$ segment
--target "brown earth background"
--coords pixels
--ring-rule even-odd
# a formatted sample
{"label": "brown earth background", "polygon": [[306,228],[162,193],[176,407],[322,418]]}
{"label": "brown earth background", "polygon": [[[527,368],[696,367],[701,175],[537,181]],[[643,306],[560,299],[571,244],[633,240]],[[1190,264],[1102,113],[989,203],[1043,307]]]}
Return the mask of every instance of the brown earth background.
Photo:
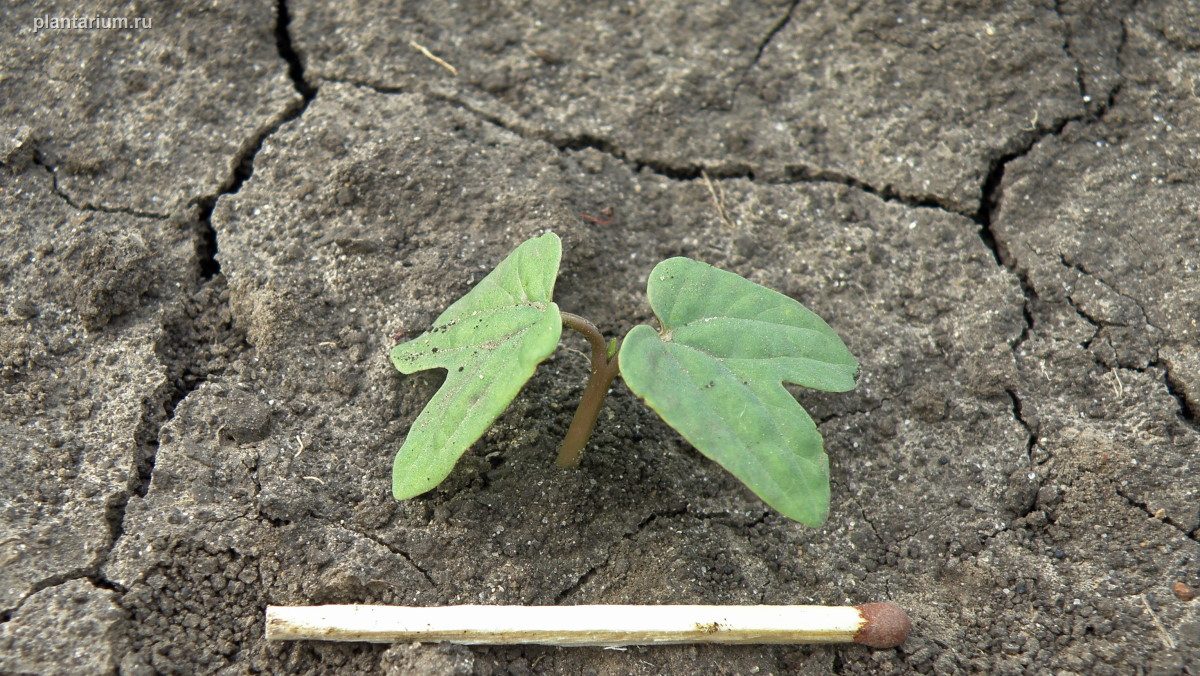
{"label": "brown earth background", "polygon": [[[215,0],[211,2],[9,2],[0,21],[0,672],[8,674],[376,673],[535,674],[1200,674],[1200,601],[1186,600],[1200,577],[1200,8],[1193,1],[872,1],[440,2]],[[863,363],[858,389],[845,395],[796,392],[824,432],[833,472],[833,513],[821,530],[785,520],[686,443],[617,382],[580,471],[558,471],[551,460],[586,379],[585,343],[572,334],[439,489],[401,504],[390,499],[390,459],[441,376],[400,376],[385,357],[394,335],[418,332],[525,238],[551,229],[565,241],[556,301],[615,336],[651,318],[643,287],[652,265],[667,256],[690,255],[789,294],[826,318]],[[266,604],[857,603],[889,599],[908,609],[915,629],[902,648],[709,646],[597,649],[265,642],[262,615]],[[33,30],[38,17],[149,17],[150,30]]]}

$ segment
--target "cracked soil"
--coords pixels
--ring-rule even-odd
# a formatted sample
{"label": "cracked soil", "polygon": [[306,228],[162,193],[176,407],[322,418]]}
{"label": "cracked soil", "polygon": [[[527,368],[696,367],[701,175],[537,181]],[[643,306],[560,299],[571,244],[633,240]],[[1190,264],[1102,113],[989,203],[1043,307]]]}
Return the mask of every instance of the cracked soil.
{"label": "cracked soil", "polygon": [[[1034,0],[912,3],[895,0],[753,0],[745,2],[429,2],[278,0],[78,4],[36,0],[10,4],[0,26],[0,674],[456,673],[461,674],[1200,674],[1200,661],[1200,541],[1200,14],[1189,0]],[[571,334],[439,489],[400,504],[390,498],[391,457],[442,376],[397,374],[385,357],[395,335],[417,333],[522,240],[551,229],[565,241],[556,301],[616,336],[649,319],[644,276],[663,257],[690,255],[791,295],[826,318],[862,362],[858,389],[843,395],[796,392],[823,430],[833,475],[833,513],[820,530],[786,521],[687,444],[616,381],[580,471],[559,471],[551,462],[588,375],[583,340]],[[891,599],[908,610],[915,628],[903,647],[671,646],[624,650],[265,642],[262,615],[267,604],[859,603]],[[33,29],[38,18],[78,15],[151,18],[150,29]]]}

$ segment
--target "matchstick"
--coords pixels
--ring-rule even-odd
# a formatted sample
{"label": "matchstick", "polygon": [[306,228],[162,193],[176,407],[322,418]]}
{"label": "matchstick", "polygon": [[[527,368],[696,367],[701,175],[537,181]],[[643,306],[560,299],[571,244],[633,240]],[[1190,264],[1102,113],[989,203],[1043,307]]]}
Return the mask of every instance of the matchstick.
{"label": "matchstick", "polygon": [[891,648],[900,645],[908,635],[911,623],[903,610],[891,602],[838,607],[802,605],[778,606],[630,605],[519,606],[471,605],[432,607],[349,605],[304,606],[268,606],[266,613],[266,638],[274,640],[322,640],[378,642],[449,642],[465,644],[539,644],[565,646],[614,646],[683,643],[720,643],[741,644],[764,643],[857,643],[876,648]]}

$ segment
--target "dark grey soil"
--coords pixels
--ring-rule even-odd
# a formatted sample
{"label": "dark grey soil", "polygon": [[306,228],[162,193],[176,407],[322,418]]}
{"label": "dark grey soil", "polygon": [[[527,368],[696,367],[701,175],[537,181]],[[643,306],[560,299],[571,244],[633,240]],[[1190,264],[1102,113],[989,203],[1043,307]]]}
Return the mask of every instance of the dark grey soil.
{"label": "dark grey soil", "polygon": [[[1198,674],[1200,665],[1200,555],[1200,13],[1191,1],[870,2],[312,2],[118,3],[82,9],[74,3],[13,3],[0,20],[0,673],[888,674]],[[617,381],[580,471],[556,470],[551,461],[586,379],[585,342],[572,334],[435,492],[398,504],[390,498],[391,457],[441,376],[400,376],[385,357],[394,335],[417,332],[524,239],[550,229],[565,241],[556,300],[615,336],[649,317],[643,282],[656,261],[679,254],[698,258],[789,294],[827,318],[863,363],[859,387],[845,396],[797,392],[823,430],[833,469],[833,510],[823,529],[784,520],[659,420]],[[264,642],[262,613],[267,604],[857,603],[889,599],[909,610],[915,630],[902,648],[811,647],[506,648]],[[152,18],[150,30],[33,30],[36,17],[80,15]]]}

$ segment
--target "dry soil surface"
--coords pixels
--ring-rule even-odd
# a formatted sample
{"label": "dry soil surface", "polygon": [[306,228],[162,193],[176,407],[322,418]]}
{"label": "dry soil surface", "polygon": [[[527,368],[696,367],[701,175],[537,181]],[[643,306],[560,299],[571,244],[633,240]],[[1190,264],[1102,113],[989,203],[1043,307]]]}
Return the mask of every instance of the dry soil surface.
{"label": "dry soil surface", "polygon": [[[1200,490],[1200,12],[1191,0],[958,2],[754,0],[424,2],[267,0],[122,3],[12,2],[0,21],[0,672],[8,674],[724,674],[1198,674],[1200,661]],[[416,334],[526,237],[554,230],[566,246],[556,301],[615,336],[651,318],[643,284],[655,262],[690,255],[786,293],[824,316],[862,362],[859,388],[845,395],[796,392],[823,430],[833,473],[833,513],[820,530],[787,521],[678,436],[617,381],[580,471],[559,471],[551,461],[587,376],[584,341],[571,334],[439,489],[400,504],[390,497],[391,458],[441,376],[398,374],[386,358],[395,336]],[[265,642],[266,604],[858,603],[891,599],[909,610],[914,632],[902,648],[698,646],[603,649]],[[68,16],[150,18],[150,29],[37,28]]]}

